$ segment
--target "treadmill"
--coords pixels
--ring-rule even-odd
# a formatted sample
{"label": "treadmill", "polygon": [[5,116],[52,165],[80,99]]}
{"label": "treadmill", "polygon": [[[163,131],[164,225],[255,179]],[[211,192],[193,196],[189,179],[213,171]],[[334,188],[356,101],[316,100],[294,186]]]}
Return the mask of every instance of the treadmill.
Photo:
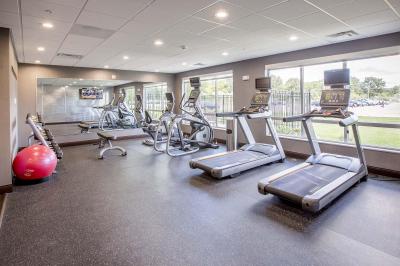
{"label": "treadmill", "polygon": [[[361,180],[367,180],[368,173],[363,149],[360,143],[360,139],[357,125],[358,121],[358,117],[348,110],[350,95],[350,90],[348,89],[350,74],[349,69],[339,69],[324,72],[324,84],[330,88],[322,90],[322,94],[320,100],[320,110],[316,109],[308,113],[302,115],[284,118],[285,122],[301,121],[305,132],[311,147],[312,155],[303,163],[261,180],[258,184],[258,191],[262,194],[272,194],[292,202],[299,205],[305,210],[313,212],[319,211],[341,194],[355,184]],[[342,127],[351,127],[353,132],[358,158],[334,154],[322,153],[314,131],[312,125],[312,118],[333,118],[340,119],[338,124]]]}
{"label": "treadmill", "polygon": [[[194,159],[189,162],[191,168],[197,168],[203,170],[213,177],[219,179],[229,176],[234,177],[238,176],[241,172],[263,165],[278,161],[283,162],[285,158],[284,152],[271,118],[271,113],[268,108],[270,96],[271,82],[270,78],[266,77],[256,79],[255,84],[258,91],[252,96],[251,105],[235,112],[223,113],[217,113],[217,117],[232,117],[234,122],[233,132],[235,145],[235,150],[237,146],[237,123],[239,123],[248,144],[244,145],[238,150],[231,151]],[[273,141],[275,145],[260,143],[256,142],[246,119],[264,119]]]}

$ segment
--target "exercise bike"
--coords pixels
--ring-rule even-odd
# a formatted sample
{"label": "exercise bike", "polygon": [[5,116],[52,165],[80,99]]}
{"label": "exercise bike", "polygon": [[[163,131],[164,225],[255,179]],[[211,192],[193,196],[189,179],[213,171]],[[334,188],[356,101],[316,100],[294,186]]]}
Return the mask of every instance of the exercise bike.
{"label": "exercise bike", "polygon": [[[194,153],[203,148],[218,148],[219,146],[213,143],[214,139],[214,132],[210,124],[204,115],[198,103],[198,101],[200,94],[200,79],[198,77],[189,79],[192,88],[188,100],[184,101],[185,95],[182,98],[179,106],[182,113],[173,117],[168,127],[168,136],[165,150],[168,155],[175,157]],[[183,124],[188,124],[190,127],[190,131],[187,135],[183,133]]]}

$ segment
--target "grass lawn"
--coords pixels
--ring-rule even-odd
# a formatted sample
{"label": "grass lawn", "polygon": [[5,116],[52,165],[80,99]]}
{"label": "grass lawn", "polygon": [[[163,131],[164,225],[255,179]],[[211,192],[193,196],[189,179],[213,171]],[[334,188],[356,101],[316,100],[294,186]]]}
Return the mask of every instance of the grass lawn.
{"label": "grass lawn", "polygon": [[[386,128],[368,127],[364,127],[360,126],[359,128],[361,139],[361,143],[364,145],[376,146],[394,148],[400,148],[400,128]],[[324,140],[339,141],[343,141],[343,129],[339,125],[333,124],[322,124],[314,123],[314,128],[317,135],[319,139]],[[359,121],[364,122],[396,123],[400,123],[400,118],[382,117],[359,117]],[[352,133],[350,128],[349,140],[353,143],[353,138]]]}

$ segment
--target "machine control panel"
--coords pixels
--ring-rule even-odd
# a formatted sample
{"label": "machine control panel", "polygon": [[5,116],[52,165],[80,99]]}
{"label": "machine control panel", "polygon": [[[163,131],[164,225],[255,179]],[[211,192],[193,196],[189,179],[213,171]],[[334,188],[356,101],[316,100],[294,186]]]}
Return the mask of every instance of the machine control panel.
{"label": "machine control panel", "polygon": [[196,103],[200,95],[200,90],[198,89],[194,89],[192,90],[191,91],[189,97],[188,102],[192,104]]}
{"label": "machine control panel", "polygon": [[323,90],[321,95],[320,104],[321,108],[327,107],[329,108],[333,107],[340,108],[344,109],[348,107],[350,98],[350,89],[339,88],[337,89],[329,89]]}

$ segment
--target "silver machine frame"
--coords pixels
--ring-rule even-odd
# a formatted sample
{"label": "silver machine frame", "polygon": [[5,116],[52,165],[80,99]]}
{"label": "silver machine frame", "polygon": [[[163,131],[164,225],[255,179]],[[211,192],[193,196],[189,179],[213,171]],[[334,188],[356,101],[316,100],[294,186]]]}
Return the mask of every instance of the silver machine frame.
{"label": "silver machine frame", "polygon": [[[368,171],[364,153],[361,143],[357,124],[358,120],[357,116],[347,111],[347,105],[344,110],[336,109],[343,113],[340,115],[334,115],[325,114],[321,111],[314,110],[306,114],[285,118],[285,122],[301,121],[311,149],[311,155],[305,162],[263,179],[258,182],[258,192],[264,195],[269,194],[273,194],[284,199],[300,204],[302,209],[313,212],[319,211],[326,206],[345,191],[362,180],[367,180]],[[355,142],[357,153],[357,158],[336,154],[322,153],[312,123],[313,117],[325,117],[341,119],[338,124],[342,127],[351,127]],[[275,181],[279,181],[280,178],[288,177],[293,180],[301,176],[301,171],[317,165],[323,165],[338,169],[345,172],[326,184],[305,195],[298,201],[299,194],[295,195],[288,191],[281,190],[273,185]],[[351,162],[345,166],[340,162],[346,160]]]}
{"label": "silver machine frame", "polygon": [[[272,121],[272,115],[270,111],[263,108],[268,108],[268,105],[262,108],[263,111],[251,113],[247,112],[245,108],[236,112],[228,113],[221,113],[217,114],[217,117],[229,117],[233,118],[233,130],[232,128],[234,150],[198,158],[192,159],[189,164],[192,169],[198,168],[204,170],[213,177],[220,179],[229,176],[234,177],[238,175],[242,172],[266,164],[279,161],[283,162],[285,158],[285,154],[277,133]],[[236,153],[250,151],[255,147],[259,147],[267,149],[273,152],[269,154],[264,154],[264,156],[250,159],[243,161],[226,162],[217,165],[209,166],[207,162],[214,159],[218,160],[225,157],[231,156]],[[272,138],[273,145],[256,142],[249,125],[246,119],[264,119],[266,124],[266,133],[269,132]],[[237,150],[238,142],[238,134],[237,127],[238,123],[243,133],[247,144]],[[270,88],[256,88],[260,89],[261,93],[269,93]],[[260,78],[259,80],[268,78]]]}

